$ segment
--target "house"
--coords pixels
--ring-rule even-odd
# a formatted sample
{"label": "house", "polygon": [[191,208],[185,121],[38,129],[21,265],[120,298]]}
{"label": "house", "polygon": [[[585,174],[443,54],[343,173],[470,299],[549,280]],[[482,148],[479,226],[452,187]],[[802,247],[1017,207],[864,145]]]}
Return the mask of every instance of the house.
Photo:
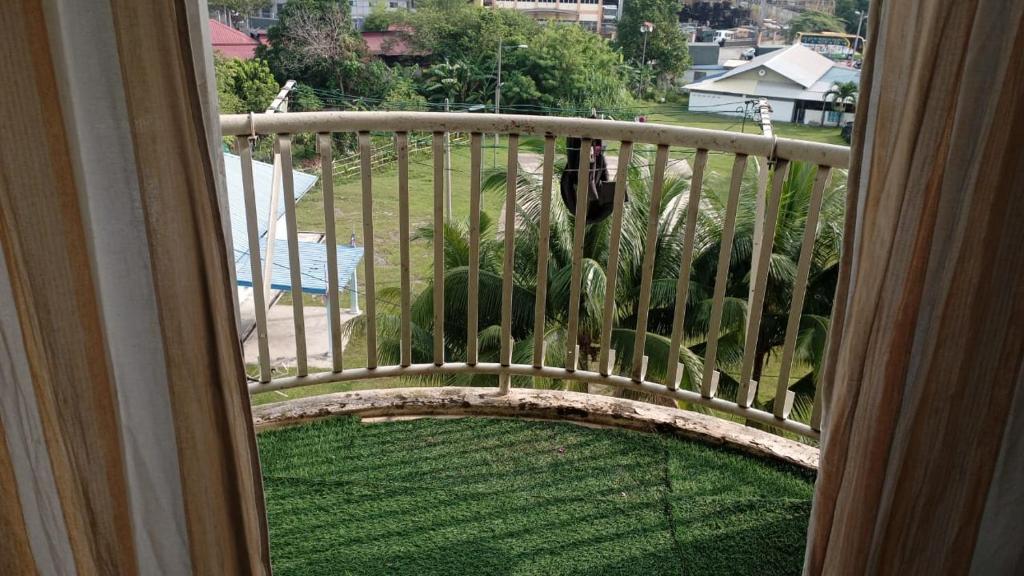
{"label": "house", "polygon": [[619,0],[581,0],[577,2],[569,2],[558,0],[477,0],[481,6],[494,8],[518,10],[542,22],[551,21],[575,23],[587,30],[607,36],[614,35],[621,12]]}
{"label": "house", "polygon": [[825,101],[825,95],[833,84],[841,82],[854,82],[859,84],[860,71],[843,66],[801,45],[794,45],[761,55],[746,63],[720,75],[687,85],[683,88],[690,93],[689,108],[694,111],[739,115],[743,114],[742,107],[737,112],[737,102],[755,98],[767,98],[773,112],[772,117],[774,121],[810,124],[839,124],[853,120],[854,105],[849,105],[842,119]]}
{"label": "house", "polygon": [[373,32],[365,31],[361,33],[363,39],[370,54],[390,64],[410,64],[424,61],[429,52],[413,48],[409,43],[410,28],[399,25],[391,24],[386,31],[377,31]]}
{"label": "house", "polygon": [[209,19],[210,37],[213,50],[225,57],[236,59],[251,59],[255,57],[256,49],[259,45],[259,41],[242,32],[220,22],[214,19]]}
{"label": "house", "polygon": [[688,84],[701,81],[713,76],[719,75],[725,72],[726,68],[719,64],[720,45],[713,42],[691,42],[688,46],[691,59],[691,66],[682,74],[682,84]]}
{"label": "house", "polygon": [[[248,18],[248,22],[252,29],[265,31],[278,23],[280,12],[288,0],[273,0],[265,6],[251,13]],[[362,30],[365,20],[373,10],[375,4],[369,0],[349,0],[350,10],[353,26],[357,30]],[[411,8],[409,0],[388,0],[383,4],[390,10]]]}

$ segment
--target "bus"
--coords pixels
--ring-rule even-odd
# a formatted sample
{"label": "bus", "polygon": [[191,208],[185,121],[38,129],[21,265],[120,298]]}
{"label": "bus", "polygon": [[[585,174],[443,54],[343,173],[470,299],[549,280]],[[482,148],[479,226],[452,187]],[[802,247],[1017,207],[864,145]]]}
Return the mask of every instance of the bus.
{"label": "bus", "polygon": [[817,32],[811,33],[801,32],[797,34],[795,42],[834,60],[851,59],[855,52],[863,48],[864,38],[851,34],[832,32]]}

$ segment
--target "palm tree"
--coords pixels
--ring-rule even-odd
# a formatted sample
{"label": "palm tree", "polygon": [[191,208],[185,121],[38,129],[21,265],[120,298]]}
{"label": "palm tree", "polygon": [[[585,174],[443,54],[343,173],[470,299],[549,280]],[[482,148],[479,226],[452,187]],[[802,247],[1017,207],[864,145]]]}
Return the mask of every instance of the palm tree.
{"label": "palm tree", "polygon": [[[658,220],[654,271],[644,354],[648,356],[648,380],[663,381],[670,362],[683,362],[683,387],[696,390],[700,384],[724,217],[728,190],[717,185],[715,174],[708,174],[701,201],[684,330],[687,344],[678,351],[668,350],[689,192],[689,180],[670,175],[665,178]],[[768,280],[753,377],[759,381],[769,356],[782,346],[815,170],[813,166],[793,163],[783,189],[772,255],[768,263]],[[629,201],[624,205],[611,347],[617,350],[616,373],[625,373],[631,365],[640,302],[639,297],[652,183],[650,152],[638,149],[627,169]],[[792,387],[803,397],[812,393],[827,333],[842,238],[844,185],[838,184],[826,191],[813,250],[812,266],[797,343],[796,362],[811,371]],[[530,363],[533,355],[533,317],[542,187],[539,175],[520,169],[518,177],[512,326],[514,363]],[[722,375],[719,394],[727,398],[736,391],[736,380],[730,376],[742,358],[756,205],[756,178],[744,179],[729,271],[723,322],[719,337],[717,363]],[[556,198],[551,201],[545,340],[548,365],[560,365],[564,362],[574,227],[573,215]],[[587,228],[583,250],[579,333],[580,369],[595,361],[600,344],[611,220]],[[445,357],[465,358],[469,251],[468,226],[464,223],[445,224]],[[480,361],[497,361],[499,348],[503,242],[498,239],[491,216],[481,214],[479,307]],[[432,359],[433,288],[429,286],[413,300],[413,362],[428,362]],[[396,364],[399,357],[399,322],[397,308],[378,315],[382,342],[379,353],[381,364]],[[505,171],[494,170],[485,178],[484,193],[505,194]],[[493,384],[493,377],[443,377],[446,383]],[[397,289],[381,290],[378,301],[398,301]],[[435,232],[428,226],[416,231],[416,239],[431,241]],[[556,173],[564,169],[564,157],[556,161]],[[564,386],[559,382],[541,382],[540,386]],[[520,148],[531,149],[535,143],[525,140]]]}
{"label": "palm tree", "polygon": [[[638,311],[643,258],[646,251],[645,236],[653,183],[653,151],[637,149],[630,164],[618,168],[627,171],[629,200],[623,208],[618,272],[616,287],[612,345],[617,351],[616,365],[621,373],[630,367]],[[689,180],[669,173],[664,181],[658,221],[650,319],[645,351],[649,358],[648,373],[651,379],[663,378],[672,359],[666,335],[670,331],[676,280],[681,260]],[[611,218],[586,228],[581,264],[582,284],[577,344],[580,348],[580,369],[596,360],[600,345],[602,318],[607,279],[605,274],[611,230]],[[548,329],[564,341],[569,312],[569,299],[575,219],[557,198],[551,202],[547,297]],[[542,202],[542,183],[539,175],[520,169],[517,183],[516,254],[516,275],[535,285],[540,213]],[[699,357],[683,346],[675,360],[684,364],[683,386],[694,386],[699,383],[702,365]],[[483,187],[490,193],[505,194],[505,172],[498,169],[490,174]],[[556,174],[564,169],[564,157],[556,161]],[[528,149],[539,143],[525,142],[522,147]]]}
{"label": "palm tree", "polygon": [[[768,264],[767,282],[752,379],[760,382],[769,356],[783,345],[794,283],[816,170],[815,166],[792,162],[783,187],[772,252]],[[835,183],[825,191],[812,253],[811,267],[798,335],[795,361],[811,371],[791,388],[807,397],[812,393],[824,348],[838,272],[839,254],[842,241],[845,191],[845,177],[838,175]],[[756,179],[747,178],[741,193],[726,292],[725,311],[718,343],[717,364],[722,373],[720,389],[724,395],[735,389],[738,381],[729,374],[737,369],[743,353],[756,208]],[[697,340],[706,337],[718,258],[727,191],[713,186],[706,192],[699,223],[701,231],[695,248],[686,331],[692,350],[702,355],[707,343]]]}
{"label": "palm tree", "polygon": [[841,122],[848,105],[851,106],[856,104],[859,91],[857,83],[851,81],[847,82],[840,82],[834,83],[824,95],[824,101],[827,105],[831,101],[834,110],[840,113],[836,124],[837,128]]}

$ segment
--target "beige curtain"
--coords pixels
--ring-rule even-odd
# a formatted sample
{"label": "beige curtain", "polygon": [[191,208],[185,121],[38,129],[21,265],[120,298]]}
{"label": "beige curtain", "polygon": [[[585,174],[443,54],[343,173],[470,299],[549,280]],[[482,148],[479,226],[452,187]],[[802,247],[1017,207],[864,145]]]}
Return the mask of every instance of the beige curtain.
{"label": "beige curtain", "polygon": [[1024,0],[885,0],[873,2],[868,22],[868,49],[854,141],[846,244],[832,340],[826,362],[822,458],[812,514],[805,568],[807,574],[1003,574],[1021,570],[1024,546],[1024,455],[1020,438],[1024,410],[1024,104]]}
{"label": "beige curtain", "polygon": [[209,97],[210,75],[205,2],[190,0],[10,0],[0,10],[0,75],[5,81],[0,139],[0,535],[0,574],[269,574],[269,551],[258,464],[233,309],[233,287],[218,193],[219,143],[215,104]]}

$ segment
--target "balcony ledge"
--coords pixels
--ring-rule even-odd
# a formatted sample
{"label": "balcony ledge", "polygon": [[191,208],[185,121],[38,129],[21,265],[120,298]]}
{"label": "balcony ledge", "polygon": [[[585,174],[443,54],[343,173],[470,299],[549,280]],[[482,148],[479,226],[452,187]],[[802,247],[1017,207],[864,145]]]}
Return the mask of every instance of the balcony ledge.
{"label": "balcony ledge", "polygon": [[796,441],[709,415],[635,401],[581,393],[551,390],[513,389],[508,395],[499,395],[494,389],[467,387],[444,387],[440,388],[406,388],[354,391],[298,399],[254,407],[253,418],[257,430],[293,425],[319,419],[345,415],[355,415],[365,418],[452,416],[515,417],[533,419],[566,421],[590,425],[617,427],[642,431],[673,434],[714,445],[726,446],[751,455],[781,461],[812,471],[818,470],[819,449]]}

